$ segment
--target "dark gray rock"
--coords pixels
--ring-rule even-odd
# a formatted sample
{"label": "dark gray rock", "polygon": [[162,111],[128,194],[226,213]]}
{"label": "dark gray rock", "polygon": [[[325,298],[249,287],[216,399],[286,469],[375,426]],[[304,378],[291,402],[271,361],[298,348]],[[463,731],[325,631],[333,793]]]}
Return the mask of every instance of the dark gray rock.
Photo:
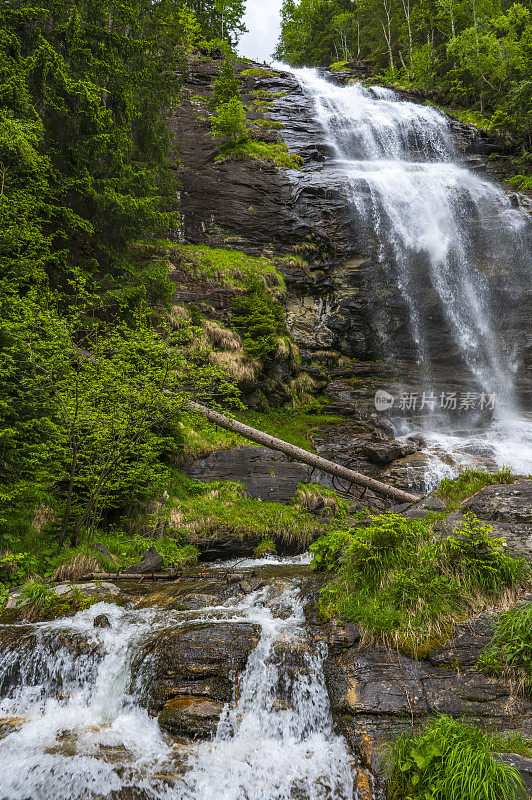
{"label": "dark gray rock", "polygon": [[443,646],[429,655],[430,662],[437,666],[475,666],[481,653],[493,636],[493,626],[494,614],[484,613],[472,619],[457,625],[454,633],[454,637]]}
{"label": "dark gray rock", "polygon": [[517,769],[520,774],[526,789],[532,798],[532,759],[523,757],[521,755],[509,753],[499,754],[499,758],[504,762],[510,764]]}
{"label": "dark gray rock", "polygon": [[164,562],[163,558],[152,545],[147,550],[141,562],[132,565],[122,570],[126,574],[141,574],[158,572],[162,569]]}
{"label": "dark gray rock", "polygon": [[105,614],[100,614],[95,617],[92,625],[96,628],[110,628],[111,624],[108,618]]}
{"label": "dark gray rock", "polygon": [[158,717],[159,726],[164,730],[174,736],[186,736],[193,739],[208,738],[215,732],[224,704],[216,701],[190,696],[181,696],[167,702]]}
{"label": "dark gray rock", "polygon": [[187,464],[184,469],[185,473],[193,479],[206,481],[231,480],[243,484],[249,496],[273,502],[287,502],[292,499],[300,482],[308,482],[311,469],[299,463],[289,461],[282,455],[263,447],[239,446],[228,450],[218,451],[207,457]]}
{"label": "dark gray rock", "polygon": [[132,674],[138,676],[136,681],[140,686],[140,696],[142,703],[152,711],[160,712],[169,700],[185,697],[205,698],[222,704],[232,699],[234,673],[243,670],[249,654],[260,638],[260,626],[248,623],[204,623],[198,622],[172,629],[160,631],[144,644],[134,660]]}

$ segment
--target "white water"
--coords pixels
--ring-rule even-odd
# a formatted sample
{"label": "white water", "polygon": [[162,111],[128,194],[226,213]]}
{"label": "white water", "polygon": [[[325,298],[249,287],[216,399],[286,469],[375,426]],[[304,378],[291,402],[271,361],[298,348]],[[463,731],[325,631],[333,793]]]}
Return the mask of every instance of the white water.
{"label": "white water", "polygon": [[[420,385],[403,387],[410,392],[444,391],[437,367],[439,343],[434,341],[433,314],[443,319],[449,352],[455,353],[455,378],[460,381],[460,390],[496,398],[492,419],[479,430],[471,430],[471,420],[426,414],[418,422],[432,457],[429,480],[483,458],[490,463],[509,466],[519,474],[532,471],[532,428],[526,415],[520,410],[515,384],[522,344],[506,332],[501,319],[511,317],[513,307],[519,308],[530,285],[532,226],[528,215],[512,207],[509,198],[494,184],[458,165],[448,120],[434,108],[405,102],[387,88],[339,87],[324,80],[313,70],[303,69],[294,71],[306,94],[314,100],[317,117],[335,157],[330,174],[340,179],[367,237],[377,234],[377,257],[385,279],[399,288],[406,306],[410,339],[417,355]],[[374,323],[377,327],[383,353],[396,358],[406,347],[389,326],[389,308],[376,311]],[[407,421],[397,428],[398,435],[414,427]],[[498,275],[497,297],[492,287],[491,274]],[[437,303],[421,303],[423,292]]]}
{"label": "white water", "polygon": [[[321,667],[322,656],[306,640],[302,605],[296,588],[285,590],[274,582],[268,588],[249,594],[240,603],[188,612],[158,610],[128,611],[102,602],[70,619],[32,626],[37,640],[30,635],[22,659],[22,680],[0,704],[0,717],[19,718],[15,730],[0,740],[0,799],[8,800],[100,800],[104,798],[139,798],[148,800],[353,800],[353,767],[344,740],[333,733],[331,715]],[[256,622],[262,628],[261,639],[239,681],[239,701],[224,710],[214,741],[184,748],[162,734],[157,724],[129,693],[132,659],[143,639],[157,628],[174,627],[190,621],[192,617],[214,621]],[[62,634],[77,635],[88,644],[89,653],[74,658],[71,647],[61,645]],[[0,662],[0,679],[8,674],[17,650],[5,652]],[[94,617],[105,612],[113,627],[107,629],[93,628]]]}

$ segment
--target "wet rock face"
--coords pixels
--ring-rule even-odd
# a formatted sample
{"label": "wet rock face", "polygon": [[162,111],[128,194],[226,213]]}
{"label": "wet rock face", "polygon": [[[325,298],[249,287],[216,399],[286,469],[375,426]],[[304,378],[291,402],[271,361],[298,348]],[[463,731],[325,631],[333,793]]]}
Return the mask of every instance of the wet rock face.
{"label": "wet rock face", "polygon": [[249,623],[224,622],[220,623],[191,623],[170,631],[163,631],[146,644],[135,660],[132,674],[140,674],[140,680],[142,701],[153,713],[162,712],[160,720],[161,727],[172,733],[197,738],[205,737],[214,732],[224,703],[232,701],[235,676],[244,669],[250,652],[254,649],[260,637],[260,627]]}
{"label": "wet rock face", "polygon": [[326,665],[326,678],[334,717],[339,728],[353,749],[364,754],[365,763],[384,781],[386,773],[381,746],[391,742],[404,731],[418,726],[430,716],[442,714],[465,719],[482,727],[503,732],[517,730],[529,737],[532,733],[532,706],[528,699],[513,696],[509,686],[499,679],[481,674],[473,666],[483,646],[489,639],[489,621],[479,618],[468,632],[462,626],[454,640],[432,654],[429,660],[415,661],[385,647],[363,648],[351,647],[329,658]]}

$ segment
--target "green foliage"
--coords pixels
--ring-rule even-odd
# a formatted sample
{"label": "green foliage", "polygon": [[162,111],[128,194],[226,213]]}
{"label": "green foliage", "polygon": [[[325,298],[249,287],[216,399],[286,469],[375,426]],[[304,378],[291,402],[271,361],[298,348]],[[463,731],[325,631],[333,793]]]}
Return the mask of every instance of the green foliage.
{"label": "green foliage", "polygon": [[246,118],[246,111],[241,101],[238,98],[234,97],[218,106],[218,114],[211,118],[211,125],[214,136],[222,137],[228,142],[225,146],[225,151],[238,148],[249,141]]}
{"label": "green foliage", "polygon": [[501,761],[494,755],[497,742],[490,734],[478,728],[442,715],[427,725],[423,731],[416,735],[405,733],[393,743],[389,757],[391,772],[388,790],[389,800],[514,800],[527,797],[520,775],[515,768]]}
{"label": "green foliage", "polygon": [[269,292],[261,284],[255,284],[243,295],[236,298],[232,307],[232,326],[242,337],[244,349],[252,357],[257,357],[263,361],[270,359],[276,353],[278,336],[285,332],[285,326],[283,310],[280,304],[274,300]]}
{"label": "green foliage", "polygon": [[392,642],[406,653],[419,657],[428,652],[448,637],[454,623],[486,605],[489,598],[496,598],[507,588],[522,584],[530,573],[525,560],[505,555],[503,541],[490,535],[491,529],[472,517],[455,530],[452,537],[444,539],[437,533],[438,518],[434,516],[419,520],[409,520],[395,514],[387,513],[370,519],[367,524],[344,531],[334,529],[311,546],[314,567],[334,572],[333,577],[321,593],[320,608],[325,617],[340,616],[355,622],[373,635]]}
{"label": "green foliage", "polygon": [[488,473],[487,471],[475,468],[466,468],[455,478],[450,479],[446,478],[441,481],[437,490],[437,495],[445,500],[448,510],[456,509],[466,499],[486,486],[498,484],[510,484],[518,479],[508,468],[503,468],[496,473]]}
{"label": "green foliage", "polygon": [[220,68],[220,71],[213,84],[213,102],[215,107],[219,107],[235,98],[239,100],[239,86],[234,67],[234,57],[232,53],[226,50],[225,55]]}
{"label": "green foliage", "polygon": [[503,675],[516,685],[525,688],[528,692],[532,692],[532,604],[515,607],[497,616],[494,622],[494,636],[479,658],[478,665],[481,670],[489,674]]}
{"label": "green foliage", "polygon": [[254,558],[262,558],[268,555],[276,555],[276,546],[274,541],[269,537],[265,537],[254,550]]}
{"label": "green foliage", "polygon": [[241,140],[239,144],[224,149],[222,156],[218,156],[218,160],[229,157],[235,160],[242,160],[250,158],[267,161],[288,169],[299,169],[301,164],[301,157],[296,154],[290,153],[284,142],[264,142],[251,139]]}
{"label": "green foliage", "polygon": [[26,582],[21,588],[19,604],[29,618],[34,618],[38,617],[42,619],[46,618],[52,614],[59,599],[50,586],[37,579]]}
{"label": "green foliage", "polygon": [[270,70],[266,69],[253,67],[254,68],[248,68],[240,72],[240,77],[270,78],[276,77],[276,73]]}
{"label": "green foliage", "polygon": [[296,493],[292,501],[293,504],[311,511],[319,511],[320,514],[335,517],[338,522],[344,521],[347,515],[350,502],[340,497],[337,492],[330,488],[318,484],[308,483],[300,483],[297,488]]}
{"label": "green foliage", "polygon": [[323,425],[339,423],[342,419],[337,416],[320,413],[310,413],[306,407],[294,408],[290,405],[279,408],[273,408],[267,413],[248,410],[237,412],[236,417],[241,421],[251,426],[282,439],[311,452],[316,452],[312,440],[312,433]]}
{"label": "green foliage", "polygon": [[99,541],[107,547],[114,557],[114,568],[110,571],[119,571],[142,559],[148,547],[154,547],[163,558],[165,568],[178,568],[188,564],[194,564],[197,560],[199,552],[195,546],[182,543],[179,538],[164,536],[156,539],[143,536],[128,537],[125,533],[113,530],[99,535]]}

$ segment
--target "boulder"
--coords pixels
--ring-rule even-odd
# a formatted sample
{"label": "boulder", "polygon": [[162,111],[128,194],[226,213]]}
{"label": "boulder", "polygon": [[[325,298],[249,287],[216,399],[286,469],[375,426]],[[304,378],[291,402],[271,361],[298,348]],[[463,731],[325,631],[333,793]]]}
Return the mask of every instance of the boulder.
{"label": "boulder", "polygon": [[143,558],[139,563],[131,565],[122,571],[126,574],[139,574],[159,572],[162,568],[164,563],[164,559],[153,546],[149,546]]}
{"label": "boulder", "polygon": [[511,484],[498,484],[485,487],[463,503],[457,511],[449,515],[444,522],[444,530],[446,535],[451,535],[453,531],[465,518],[465,514],[470,512],[493,528],[493,534],[504,538],[507,542],[510,550],[513,554],[522,556],[532,563],[532,479],[521,479]]}
{"label": "boulder", "polygon": [[164,730],[174,736],[186,736],[193,739],[208,738],[215,732],[221,714],[224,707],[224,703],[214,701],[210,699],[204,699],[191,696],[181,696],[170,700],[166,703],[158,718],[159,725]]}
{"label": "boulder", "polygon": [[135,684],[139,692],[141,703],[153,713],[162,714],[160,725],[170,733],[199,738],[208,736],[215,728],[224,703],[230,702],[233,698],[234,676],[244,669],[250,652],[254,649],[260,637],[260,627],[250,623],[236,623],[230,622],[210,623],[199,622],[188,624],[175,629],[160,631],[146,643],[135,658],[132,674],[136,675]]}

